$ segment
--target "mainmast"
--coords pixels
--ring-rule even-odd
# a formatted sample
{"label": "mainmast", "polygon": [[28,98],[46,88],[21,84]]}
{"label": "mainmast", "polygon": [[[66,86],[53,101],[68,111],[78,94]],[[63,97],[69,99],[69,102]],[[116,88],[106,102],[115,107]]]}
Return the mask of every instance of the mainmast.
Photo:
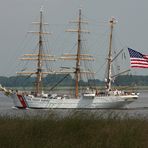
{"label": "mainmast", "polygon": [[76,65],[75,78],[76,78],[75,83],[75,95],[77,99],[79,95],[79,84],[80,70],[80,57],[81,43],[81,9],[79,9],[79,13],[78,26],[78,42],[77,40],[78,43],[77,50]]}
{"label": "mainmast", "polygon": [[[77,37],[77,50],[76,54],[64,54],[64,56],[60,58],[66,60],[76,60],[75,71],[67,71],[67,73],[74,73],[75,75],[75,97],[78,98],[79,98],[79,85],[80,75],[83,74],[89,73],[89,74],[91,73],[92,75],[92,72],[86,70],[86,71],[82,69],[81,65],[81,61],[89,61],[94,60],[91,55],[87,54],[82,54],[81,51],[82,46],[81,39],[81,34],[84,33],[88,33],[90,32],[86,30],[82,30],[82,24],[88,24],[88,22],[83,20],[82,21],[81,14],[82,16],[81,11],[81,9],[79,9],[79,13],[78,20],[72,21],[70,22],[75,23],[79,26],[78,27],[77,29],[69,29],[66,31],[71,32],[77,32],[78,36]],[[64,73],[66,73],[65,70]]]}
{"label": "mainmast", "polygon": [[43,17],[42,19],[43,15],[42,17],[43,10],[41,7],[40,13],[40,17],[39,32],[39,45],[38,56],[37,65],[37,69],[36,76],[37,74],[36,81],[36,92],[37,94],[41,94],[41,90],[42,80],[42,59],[43,49],[43,45],[42,36],[43,30],[42,25],[43,27],[42,23],[43,25]]}
{"label": "mainmast", "polygon": [[107,58],[108,61],[107,72],[107,81],[106,85],[107,91],[110,91],[111,89],[111,81],[112,67],[112,42],[113,34],[114,24],[116,23],[114,18],[113,17],[110,21],[110,31],[109,44],[108,60]]}

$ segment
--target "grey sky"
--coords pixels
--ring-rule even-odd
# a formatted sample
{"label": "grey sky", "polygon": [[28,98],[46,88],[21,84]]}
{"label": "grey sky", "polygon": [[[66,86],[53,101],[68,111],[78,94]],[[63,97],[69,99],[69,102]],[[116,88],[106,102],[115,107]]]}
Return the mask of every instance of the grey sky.
{"label": "grey sky", "polygon": [[[106,0],[0,0],[0,76],[6,76],[15,75],[16,67],[18,60],[17,60],[20,55],[22,55],[20,45],[28,29],[29,24],[33,21],[38,17],[39,13],[40,6],[44,3],[45,6],[47,22],[50,24],[67,24],[68,20],[75,19],[77,15],[78,9],[81,5],[84,15],[92,22],[97,26],[98,21],[98,31],[99,29],[99,22],[107,21],[112,15],[118,20],[117,29],[117,33],[120,41],[123,46],[128,46],[143,53],[148,54],[148,36],[147,38],[148,32],[148,0],[110,0],[112,1]],[[135,75],[136,74],[148,74],[148,69],[142,70],[137,69],[133,71]],[[95,45],[90,48],[94,49],[96,53],[99,48],[96,50],[96,46],[100,45]],[[55,30],[50,30],[52,31],[56,34]],[[101,45],[100,49],[104,47]],[[61,48],[67,48],[62,46],[61,46]],[[100,64],[102,61],[100,57]],[[56,42],[52,44],[57,44]],[[97,36],[94,37],[97,38]],[[98,38],[99,41],[99,35]]]}

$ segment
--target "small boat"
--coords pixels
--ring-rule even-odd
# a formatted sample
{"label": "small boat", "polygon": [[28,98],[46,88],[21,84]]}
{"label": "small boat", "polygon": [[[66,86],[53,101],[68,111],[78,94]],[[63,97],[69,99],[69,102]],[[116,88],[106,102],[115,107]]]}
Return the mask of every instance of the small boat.
{"label": "small boat", "polygon": [[82,41],[81,37],[81,33],[86,33],[89,31],[83,30],[82,29],[82,24],[87,22],[83,20],[82,19],[81,9],[79,9],[79,13],[78,20],[74,21],[73,22],[77,24],[78,28],[75,30],[68,30],[68,31],[77,33],[77,47],[76,54],[72,55],[73,54],[66,54],[60,59],[65,60],[75,60],[75,67],[73,71],[64,71],[65,74],[74,73],[75,83],[75,92],[74,96],[68,95],[70,94],[59,95],[55,93],[50,94],[46,93],[43,93],[42,87],[42,83],[43,77],[46,74],[50,74],[50,72],[46,72],[42,67],[43,65],[43,61],[47,61],[54,60],[52,56],[44,54],[43,47],[43,35],[46,34],[43,30],[44,23],[42,18],[43,14],[43,9],[41,9],[40,12],[40,20],[37,24],[39,25],[39,29],[38,36],[39,34],[38,49],[38,53],[33,55],[32,54],[28,54],[23,57],[22,60],[36,60],[37,64],[36,71],[34,72],[21,72],[18,74],[32,74],[36,75],[35,89],[35,93],[33,94],[22,93],[12,92],[11,96],[14,102],[14,106],[19,108],[23,108],[46,109],[54,109],[58,108],[63,109],[72,109],[77,108],[88,109],[95,108],[93,109],[103,108],[107,109],[112,108],[122,108],[133,102],[138,99],[138,94],[134,93],[135,92],[129,93],[123,91],[115,90],[112,89],[112,65],[112,60],[113,62],[112,53],[112,34],[114,27],[115,21],[113,17],[110,21],[110,41],[107,61],[108,65],[106,81],[106,87],[103,92],[98,92],[98,90],[94,88],[93,89],[88,87],[85,91],[81,92],[79,92],[79,87],[80,75],[87,74],[91,74],[90,70],[85,70],[81,69],[81,61],[92,61],[94,60],[92,56],[87,54],[82,54],[81,51],[81,41]]}

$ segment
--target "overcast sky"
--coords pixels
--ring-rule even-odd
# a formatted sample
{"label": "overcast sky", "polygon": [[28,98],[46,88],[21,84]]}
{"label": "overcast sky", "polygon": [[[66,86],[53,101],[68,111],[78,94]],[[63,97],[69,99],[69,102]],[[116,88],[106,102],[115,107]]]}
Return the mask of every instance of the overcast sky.
{"label": "overcast sky", "polygon": [[[117,27],[117,34],[120,41],[123,46],[128,46],[145,54],[148,54],[148,0],[0,0],[0,76],[6,76],[15,75],[17,62],[19,57],[23,53],[20,53],[21,49],[21,43],[25,35],[28,30],[28,26],[37,18],[39,14],[40,6],[44,4],[47,18],[47,22],[50,24],[66,24],[70,20],[76,18],[78,13],[78,9],[81,7],[83,11],[84,15],[93,24],[90,28],[95,24],[94,28],[99,28],[100,22],[107,21],[113,16],[118,20]],[[136,69],[138,70],[134,70],[134,74],[143,74],[148,75],[148,69],[142,70]],[[96,53],[99,49],[100,54],[105,49],[101,49],[103,46],[97,49],[95,45],[91,47]],[[52,48],[57,47],[56,42],[52,46]],[[56,35],[56,31],[51,29],[51,33],[53,31]],[[61,46],[61,48],[67,48]],[[99,68],[99,62],[97,66]],[[102,62],[102,58],[101,60],[100,63]],[[60,40],[59,45],[60,47]],[[98,38],[99,41],[99,35]]]}

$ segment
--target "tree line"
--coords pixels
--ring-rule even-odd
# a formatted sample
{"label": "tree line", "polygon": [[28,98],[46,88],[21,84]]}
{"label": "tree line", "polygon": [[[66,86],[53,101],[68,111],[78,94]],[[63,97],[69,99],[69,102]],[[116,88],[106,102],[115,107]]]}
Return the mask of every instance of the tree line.
{"label": "tree line", "polygon": [[[0,83],[2,86],[9,87],[32,87],[34,84],[36,80],[35,77],[21,76],[9,76],[11,77],[0,76]],[[136,86],[134,85],[143,86],[147,86],[148,84],[148,76],[127,75],[123,75],[118,77],[113,81],[113,85],[118,86]],[[71,86],[75,84],[74,78],[70,75],[58,74],[56,75],[50,75],[46,76],[43,80],[43,85],[46,86],[52,86],[56,85],[63,86]],[[104,85],[105,82],[98,79],[90,79],[87,81],[82,81],[84,80],[79,81],[80,85],[85,86],[85,85],[96,86],[100,86]]]}

